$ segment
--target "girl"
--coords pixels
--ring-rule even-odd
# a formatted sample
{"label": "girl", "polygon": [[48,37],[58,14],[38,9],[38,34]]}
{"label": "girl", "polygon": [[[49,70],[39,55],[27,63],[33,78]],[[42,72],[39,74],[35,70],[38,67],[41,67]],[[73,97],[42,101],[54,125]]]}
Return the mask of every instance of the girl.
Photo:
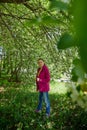
{"label": "girl", "polygon": [[49,83],[50,81],[50,75],[48,67],[46,66],[43,59],[39,59],[38,62],[39,67],[37,71],[36,79],[37,91],[39,91],[39,101],[36,111],[37,113],[41,111],[42,107],[42,103],[43,99],[44,99],[46,106],[46,116],[49,117],[50,113],[50,105],[48,92],[50,89]]}

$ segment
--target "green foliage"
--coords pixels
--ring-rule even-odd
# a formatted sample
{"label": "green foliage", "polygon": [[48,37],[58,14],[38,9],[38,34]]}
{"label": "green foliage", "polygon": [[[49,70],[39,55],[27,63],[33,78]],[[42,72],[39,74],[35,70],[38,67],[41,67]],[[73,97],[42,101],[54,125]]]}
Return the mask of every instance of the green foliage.
{"label": "green foliage", "polygon": [[[87,10],[86,6],[87,2],[86,0],[80,0],[82,1],[77,0],[73,0],[70,4],[71,6],[67,12],[67,13],[71,12],[73,13],[69,14],[73,16],[67,17],[67,19],[69,22],[69,26],[71,26],[68,31],[69,31],[71,35],[72,33],[72,38],[69,34],[65,33],[66,34],[62,35],[58,44],[58,48],[61,49],[65,49],[73,46],[77,46],[78,47],[79,55],[79,59],[81,60],[77,60],[77,59],[73,62],[74,66],[71,73],[72,75],[72,81],[76,82],[76,84],[73,84],[72,87],[71,91],[68,92],[70,93],[72,92],[71,96],[75,102],[76,100],[80,106],[86,109],[87,107],[87,103],[85,99],[87,98],[83,91],[86,91],[86,89],[83,89],[82,85],[83,86],[86,88],[86,81],[87,77],[85,76],[87,72],[87,35],[86,37],[87,31],[87,15],[86,17]],[[80,86],[80,87],[82,91],[82,93],[80,90],[78,94],[78,86]]]}
{"label": "green foliage", "polygon": [[50,0],[50,9],[56,9],[63,10],[67,10],[68,8],[68,7],[67,3],[65,3],[59,0]]}
{"label": "green foliage", "polygon": [[82,0],[79,2],[78,0],[75,2],[74,0],[74,6],[75,4],[74,11],[74,15],[75,19],[74,20],[74,24],[77,36],[78,36],[80,45],[79,44],[80,49],[80,53],[81,61],[85,70],[86,73],[87,71],[87,66],[86,68],[87,60],[87,56],[86,58],[87,52],[87,35],[86,37],[87,31],[87,23],[86,25],[87,21],[87,14],[86,16],[87,8],[86,7],[87,1],[83,0],[82,2]]}
{"label": "green foliage", "polygon": [[76,45],[73,37],[67,33],[66,33],[62,35],[58,43],[58,48],[61,49],[65,49],[73,46],[77,46]]}
{"label": "green foliage", "polygon": [[[45,61],[49,68],[51,73],[52,80],[55,79],[61,78],[64,73],[69,73],[70,75],[70,69],[72,66],[72,59],[78,55],[76,49],[70,49],[66,51],[58,51],[57,48],[56,41],[58,41],[60,37],[60,33],[61,35],[68,27],[67,19],[66,15],[67,15],[66,9],[68,5],[67,3],[64,3],[60,1],[44,1],[40,0],[34,1],[30,0],[24,4],[19,4],[15,6],[15,4],[2,4],[0,5],[1,11],[0,10],[1,16],[0,22],[2,23],[0,27],[0,31],[3,33],[0,33],[1,40],[0,41],[0,46],[4,47],[5,52],[5,56],[2,60],[2,69],[0,70],[1,74],[2,77],[4,71],[6,76],[7,75],[9,76],[5,79],[11,82],[20,82],[26,86],[26,84],[34,84],[35,82],[35,77],[37,69],[37,58],[42,57]],[[52,6],[53,4],[53,8],[57,5],[60,11],[56,12],[55,10],[50,10],[48,6]],[[74,51],[75,55],[71,55]],[[66,57],[68,57],[68,61],[67,59]]]}
{"label": "green foliage", "polygon": [[34,26],[46,25],[49,26],[56,25],[60,24],[60,20],[59,20],[54,17],[49,16],[45,15],[42,16],[44,17],[40,17],[33,19],[30,21],[25,22],[25,26],[31,27]]}
{"label": "green foliage", "polygon": [[[31,90],[30,91],[30,86],[28,87],[27,85],[26,89],[22,87],[14,88],[5,88],[3,92],[2,90],[0,93],[0,129],[3,130],[3,129],[8,130],[8,129],[10,130],[14,129],[15,130],[23,130],[21,129],[28,130],[36,129],[38,130],[43,129],[41,130],[48,129],[54,129],[52,130],[60,129],[58,130],[65,129],[63,130],[72,129],[86,129],[87,124],[87,120],[86,116],[87,112],[86,112],[75,104],[75,103],[72,102],[70,98],[67,98],[66,94],[62,93],[61,89],[61,87],[63,91],[64,86],[65,88],[64,83],[59,83],[61,84],[56,83],[52,83],[52,90],[50,94],[51,108],[51,114],[49,118],[47,120],[45,117],[45,104],[43,104],[43,109],[41,113],[39,114],[35,113],[34,110],[36,109],[38,101],[38,94]],[[58,86],[58,94],[56,90],[54,93],[54,88],[56,89]]]}
{"label": "green foliage", "polygon": [[[0,4],[0,17],[1,15],[0,24],[1,22],[0,31],[0,46],[2,46],[5,50],[5,55],[2,59],[0,63],[0,73],[1,79],[3,76],[3,81],[1,81],[1,85],[3,86],[5,84],[9,85],[9,81],[12,82],[17,82],[22,83],[22,85],[30,84],[34,84],[35,82],[35,77],[37,69],[37,60],[40,56],[41,57],[45,60],[50,70],[52,79],[57,79],[62,77],[64,73],[71,78],[70,73],[72,68],[73,68],[72,73],[72,77],[73,81],[77,81],[77,86],[79,85],[81,86],[85,81],[85,75],[87,71],[87,66],[86,68],[87,60],[87,43],[86,45],[87,37],[86,38],[87,30],[87,20],[85,10],[86,12],[86,2],[81,0],[81,3],[77,0],[70,1],[64,2],[60,0],[44,1],[40,0],[34,1],[31,0],[27,2],[19,5],[11,4]],[[74,63],[74,68],[72,64],[73,59],[78,57],[78,53],[79,51],[79,58],[81,63],[75,64]],[[65,49],[74,46],[74,47],[70,49],[65,50],[61,51],[62,50],[57,50],[57,44],[56,46],[57,41],[59,41],[58,45],[59,49]],[[6,75],[6,79],[4,79],[5,74],[4,76],[3,71]],[[22,127],[21,123],[18,125]],[[78,47],[74,48],[76,46]]]}
{"label": "green foliage", "polygon": [[[65,129],[63,130],[72,129],[86,129],[87,123],[87,112],[84,112],[83,108],[87,111],[87,93],[86,95],[87,87],[87,79],[86,75],[87,71],[87,26],[87,16],[86,18],[87,7],[86,9],[87,1],[85,0],[74,0],[68,3],[66,3],[60,0],[56,0],[46,1],[41,0],[33,1],[31,0],[27,2],[20,5],[8,4],[0,4],[0,44],[5,50],[5,57],[2,58],[2,61],[0,58],[0,86],[4,87],[8,86],[4,91],[0,88],[0,130],[6,129],[7,130],[13,129],[20,130],[24,129],[26,130],[39,129]],[[38,95],[36,93],[30,92],[30,85],[35,83],[35,78],[37,67],[37,58],[42,57],[46,62],[50,70],[52,79],[56,79],[61,78],[64,73],[70,74],[71,71],[72,76],[69,75],[75,83],[69,84],[71,85],[65,84],[69,87],[68,95],[72,97],[73,101],[77,102],[82,108],[80,108],[74,103],[72,103],[70,99],[63,95],[67,90],[60,85],[61,89],[57,88],[57,84],[53,85],[54,94],[51,93],[50,95],[52,110],[52,115],[48,120],[44,120],[44,113],[45,115],[44,109],[40,115],[36,115],[33,110],[36,108],[37,102],[36,100]],[[12,87],[14,82],[18,82],[18,83],[26,86],[26,88],[17,87],[15,83],[14,85],[15,89],[10,87]],[[58,45],[59,49],[63,49],[67,49],[62,51],[57,49],[57,45],[56,44],[59,40]],[[80,60],[76,59],[72,64],[73,59],[79,57]],[[69,49],[66,48],[73,47],[77,46],[77,48],[71,48]],[[61,91],[61,93],[55,93],[55,91]],[[29,89],[27,85],[27,84],[29,84]],[[79,51],[79,56],[77,55]]]}
{"label": "green foliage", "polygon": [[[81,78],[79,79],[84,80],[85,76],[85,73],[82,66],[81,61],[82,60],[76,59],[73,61],[74,67],[72,70],[72,76],[77,76],[77,78]],[[76,81],[78,81],[77,79]]]}
{"label": "green foliage", "polygon": [[[87,23],[86,25],[87,21],[86,12],[86,8],[85,4],[86,6],[86,2],[85,0],[83,1],[81,0],[79,3],[79,0],[74,1],[76,0],[74,0],[72,4],[72,11],[73,9],[72,14],[73,18],[74,17],[70,24],[70,27],[72,24],[73,28],[73,29],[75,32],[73,35],[73,38],[68,35],[70,34],[65,34],[65,35],[61,37],[58,47],[60,50],[60,48],[63,49],[61,48],[65,49],[72,46],[77,46],[78,44],[79,49],[79,53],[80,57],[83,67],[85,70],[86,73],[87,71],[87,66],[86,68],[87,60],[87,56],[86,58],[87,52],[87,42],[86,44],[87,40],[87,35],[86,37],[87,31]],[[75,39],[74,36],[77,37],[78,40]],[[71,30],[68,31],[72,31],[72,33],[74,32]]]}

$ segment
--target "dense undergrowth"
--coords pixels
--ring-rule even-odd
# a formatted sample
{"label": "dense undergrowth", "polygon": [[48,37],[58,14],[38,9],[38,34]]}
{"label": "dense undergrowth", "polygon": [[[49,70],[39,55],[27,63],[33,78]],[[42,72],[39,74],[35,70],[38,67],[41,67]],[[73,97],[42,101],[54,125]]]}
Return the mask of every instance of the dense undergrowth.
{"label": "dense undergrowth", "polygon": [[[87,112],[86,112],[74,103],[71,100],[67,95],[66,93],[58,93],[58,91],[65,88],[63,83],[62,83],[57,86],[56,86],[52,84],[52,88],[53,87],[50,93],[51,109],[51,114],[49,118],[45,118],[45,105],[43,102],[43,109],[41,113],[39,114],[35,113],[35,110],[37,106],[38,100],[38,93],[33,90],[32,89],[31,92],[29,87],[24,88],[22,87],[17,88],[11,87],[1,88],[0,86],[0,130],[34,130],[32,129],[39,130],[46,130],[44,129],[51,130],[86,130],[87,128]],[[56,93],[52,91],[56,89]]]}

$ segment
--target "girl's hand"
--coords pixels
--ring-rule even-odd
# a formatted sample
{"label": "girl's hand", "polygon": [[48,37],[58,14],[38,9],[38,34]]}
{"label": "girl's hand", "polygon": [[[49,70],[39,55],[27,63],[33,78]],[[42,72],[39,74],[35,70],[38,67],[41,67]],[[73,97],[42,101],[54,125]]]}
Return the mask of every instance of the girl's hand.
{"label": "girl's hand", "polygon": [[41,81],[40,80],[40,78],[37,78],[37,82]]}

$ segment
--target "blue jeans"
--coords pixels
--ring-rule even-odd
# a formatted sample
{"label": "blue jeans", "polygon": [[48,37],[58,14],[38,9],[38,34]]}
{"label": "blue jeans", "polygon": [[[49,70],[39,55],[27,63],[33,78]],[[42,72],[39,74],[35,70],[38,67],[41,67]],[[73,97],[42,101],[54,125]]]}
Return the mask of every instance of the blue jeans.
{"label": "blue jeans", "polygon": [[39,103],[37,109],[37,110],[41,110],[42,108],[42,103],[43,99],[44,99],[46,106],[46,114],[50,114],[50,103],[49,99],[48,92],[40,92],[39,95]]}

